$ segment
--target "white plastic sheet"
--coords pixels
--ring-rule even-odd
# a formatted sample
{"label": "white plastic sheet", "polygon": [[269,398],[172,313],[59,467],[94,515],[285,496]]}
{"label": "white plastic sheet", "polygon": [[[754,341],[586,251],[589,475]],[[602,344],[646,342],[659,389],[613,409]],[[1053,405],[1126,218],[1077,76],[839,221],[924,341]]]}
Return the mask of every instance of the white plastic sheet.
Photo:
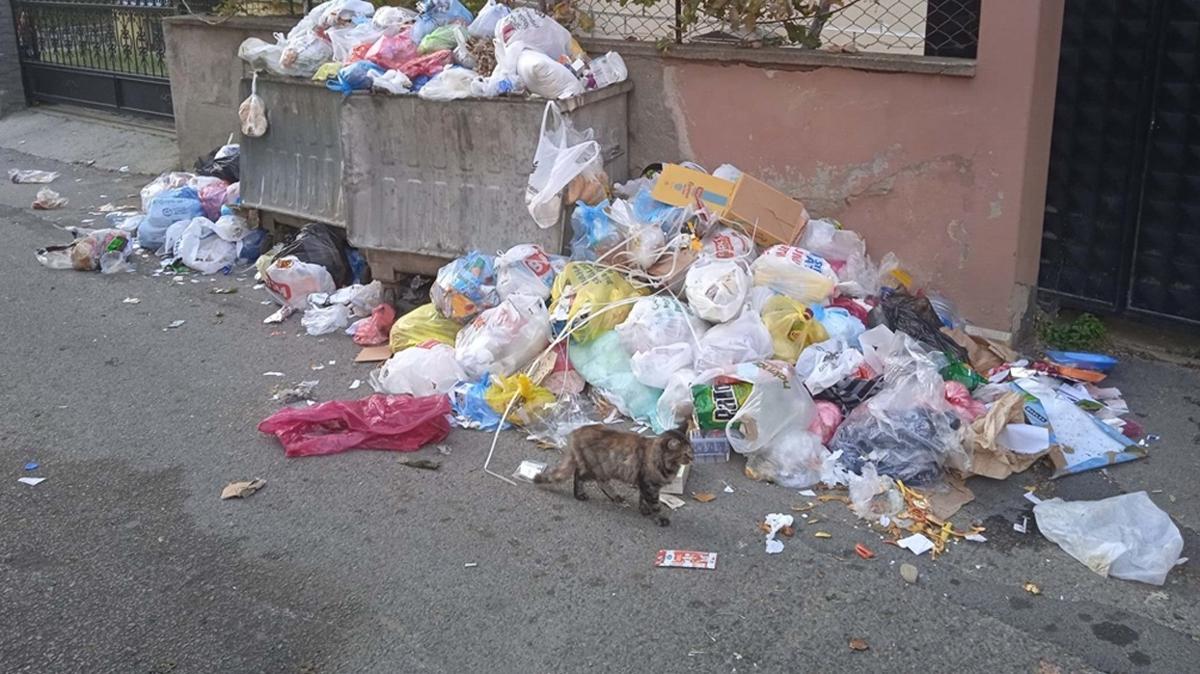
{"label": "white plastic sheet", "polygon": [[591,129],[585,134],[575,130],[568,119],[563,116],[554,102],[550,101],[546,106],[543,117],[539,143],[535,153],[533,168],[529,178],[526,196],[526,204],[536,224],[543,229],[555,226],[560,220],[562,209],[562,192],[573,179],[580,175],[593,174],[602,170],[602,157],[600,145],[592,139]]}
{"label": "white plastic sheet", "polygon": [[428,347],[414,346],[397,352],[378,369],[370,373],[368,381],[372,388],[379,393],[397,395],[408,394],[420,397],[448,393],[456,383],[467,379],[466,375],[456,361],[454,348],[444,344],[438,343]]}

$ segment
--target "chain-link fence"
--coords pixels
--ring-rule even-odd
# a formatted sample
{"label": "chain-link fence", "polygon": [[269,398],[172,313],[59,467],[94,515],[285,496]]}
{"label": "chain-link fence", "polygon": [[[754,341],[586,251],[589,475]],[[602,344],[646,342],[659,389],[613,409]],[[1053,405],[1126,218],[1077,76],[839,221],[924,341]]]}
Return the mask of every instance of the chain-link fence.
{"label": "chain-link fence", "polygon": [[[559,2],[560,12],[566,9],[575,33],[581,36],[662,43],[721,43],[745,46],[791,46],[855,52],[879,52],[972,58],[976,55],[981,0],[625,0],[568,0]],[[548,11],[553,12],[556,2],[548,0]]]}

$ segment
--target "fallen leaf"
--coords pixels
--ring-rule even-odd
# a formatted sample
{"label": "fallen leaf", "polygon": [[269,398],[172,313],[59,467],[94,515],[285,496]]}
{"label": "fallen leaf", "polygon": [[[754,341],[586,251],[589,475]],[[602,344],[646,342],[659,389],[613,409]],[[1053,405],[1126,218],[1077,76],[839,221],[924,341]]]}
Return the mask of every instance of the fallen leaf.
{"label": "fallen leaf", "polygon": [[705,491],[699,492],[692,492],[693,499],[702,503],[709,503],[717,498],[714,493]]}
{"label": "fallen leaf", "polygon": [[401,464],[409,467],[426,470],[436,470],[440,469],[440,462],[438,462],[426,459],[406,459],[400,461]]}
{"label": "fallen leaf", "polygon": [[850,501],[849,497],[844,495],[827,494],[825,495],[821,495],[817,497],[820,502],[838,501],[849,505]]}
{"label": "fallen leaf", "polygon": [[854,638],[849,640],[849,649],[856,651],[864,651],[869,650],[870,647],[866,640],[859,638]]}
{"label": "fallen leaf", "polygon": [[823,531],[818,531],[814,533],[814,537],[818,538],[827,539],[833,538],[830,533]]}
{"label": "fallen leaf", "polygon": [[235,498],[245,498],[265,486],[265,480],[260,479],[256,479],[251,481],[239,481],[230,483],[222,490],[220,498],[224,500]]}
{"label": "fallen leaf", "polygon": [[1031,582],[1026,582],[1024,585],[1024,590],[1031,594],[1036,595],[1041,595],[1041,590],[1039,586]]}

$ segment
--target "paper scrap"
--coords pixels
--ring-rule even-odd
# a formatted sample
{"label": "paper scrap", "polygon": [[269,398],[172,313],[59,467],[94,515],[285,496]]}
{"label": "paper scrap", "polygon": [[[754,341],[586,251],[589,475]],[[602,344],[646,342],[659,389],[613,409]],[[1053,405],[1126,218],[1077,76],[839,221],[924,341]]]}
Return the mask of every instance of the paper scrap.
{"label": "paper scrap", "polygon": [[238,481],[229,483],[222,491],[220,497],[223,501],[234,498],[246,498],[266,485],[266,481],[261,479],[255,479],[250,481]]}
{"label": "paper scrap", "polygon": [[186,321],[181,319],[180,320],[176,320],[167,325],[165,329],[175,329],[180,327],[186,323]]}
{"label": "paper scrap", "polygon": [[677,510],[685,505],[685,501],[678,497],[670,494],[660,493],[659,500],[663,505],[665,505],[672,510]]}
{"label": "paper scrap", "polygon": [[392,356],[390,346],[386,345],[372,346],[364,347],[355,357],[354,362],[358,363],[365,362],[381,362],[387,360]]}
{"label": "paper scrap", "polygon": [[967,534],[969,535],[964,536],[964,539],[969,541],[981,543],[987,542],[987,538],[982,535],[977,533]]}
{"label": "paper scrap", "polygon": [[542,462],[527,460],[523,460],[519,465],[513,475],[514,478],[532,482],[533,478],[542,472],[546,469],[546,464]]}
{"label": "paper scrap", "polygon": [[263,376],[281,377],[285,376],[283,372],[273,371],[263,372]]}
{"label": "paper scrap", "polygon": [[1041,504],[1044,501],[1032,492],[1024,492],[1024,498],[1029,501],[1035,505]]}
{"label": "paper scrap", "polygon": [[356,379],[348,386],[349,390],[354,390],[358,389],[361,385],[361,380]]}
{"label": "paper scrap", "polygon": [[794,518],[792,515],[780,513],[770,513],[765,517],[764,522],[767,528],[767,532],[765,538],[767,554],[776,554],[780,552],[784,549],[783,543],[775,538],[777,533],[784,528],[793,526],[794,522]]}
{"label": "paper scrap", "polygon": [[1010,423],[1005,426],[996,437],[996,441],[999,446],[1019,454],[1038,454],[1050,448],[1050,439],[1049,428],[1027,424],[1016,424]]}
{"label": "paper scrap", "polygon": [[713,570],[716,566],[718,553],[684,550],[664,549],[658,551],[654,565],[663,568],[680,568]]}
{"label": "paper scrap", "polygon": [[918,533],[899,540],[897,543],[898,546],[909,550],[918,556],[928,552],[934,548],[934,544],[925,536]]}
{"label": "paper scrap", "polygon": [[464,568],[474,568],[478,566],[478,562],[466,562],[468,563],[464,563]]}
{"label": "paper scrap", "polygon": [[808,497],[815,497],[817,493],[811,489],[806,489],[798,492],[798,495]]}
{"label": "paper scrap", "polygon": [[716,495],[711,492],[703,491],[698,492],[692,492],[692,498],[697,501],[703,503],[707,503],[717,499]]}
{"label": "paper scrap", "polygon": [[46,480],[48,478],[40,477],[19,477],[18,482],[32,486],[35,486]]}
{"label": "paper scrap", "polygon": [[134,297],[127,297],[123,299],[123,303],[128,304],[138,304],[142,301],[138,298]]}
{"label": "paper scrap", "polygon": [[1013,529],[1017,532],[1023,534],[1027,534],[1028,517],[1023,517],[1022,522],[1013,524]]}

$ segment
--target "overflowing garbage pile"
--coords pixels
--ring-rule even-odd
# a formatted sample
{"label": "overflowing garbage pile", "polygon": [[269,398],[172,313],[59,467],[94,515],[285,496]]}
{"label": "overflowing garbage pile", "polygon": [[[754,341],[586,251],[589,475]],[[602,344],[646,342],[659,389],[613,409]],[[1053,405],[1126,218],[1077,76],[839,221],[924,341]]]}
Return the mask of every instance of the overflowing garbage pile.
{"label": "overflowing garbage pile", "polygon": [[[331,0],[312,9],[286,36],[278,34],[276,45],[257,38],[246,39],[239,48],[239,56],[254,68],[285,76],[304,77],[326,82],[329,89],[345,94],[360,90],[391,94],[413,94],[433,100],[532,94],[551,99],[568,98],[627,79],[626,65],[615,51],[592,59],[564,26],[534,8],[515,8],[490,0],[474,15],[457,0],[428,0],[418,4],[418,11],[389,6],[376,8],[363,0]],[[266,119],[253,111],[263,107],[254,93],[243,106],[242,119]]]}

